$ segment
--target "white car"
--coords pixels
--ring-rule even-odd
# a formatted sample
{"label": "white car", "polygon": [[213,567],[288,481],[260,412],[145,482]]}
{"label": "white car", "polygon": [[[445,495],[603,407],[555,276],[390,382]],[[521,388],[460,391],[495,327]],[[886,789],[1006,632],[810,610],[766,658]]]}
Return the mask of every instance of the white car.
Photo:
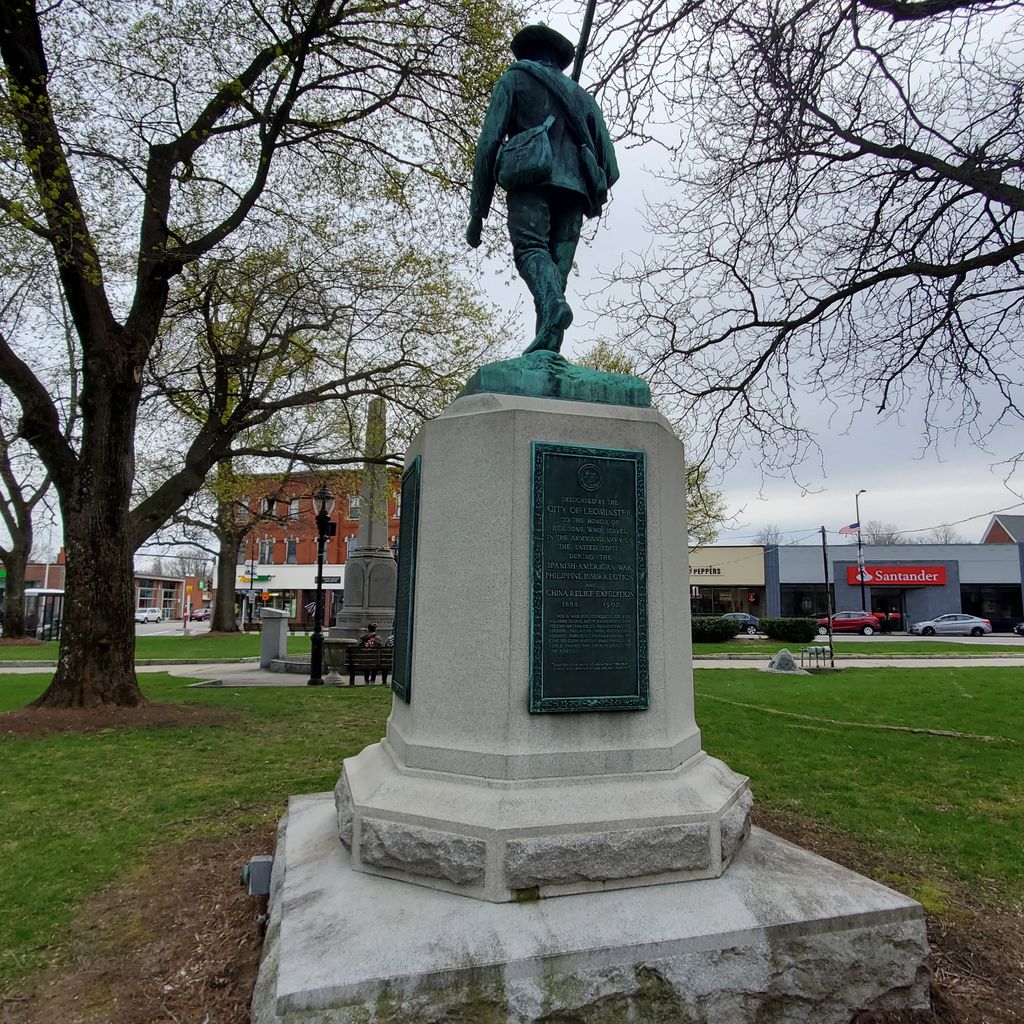
{"label": "white car", "polygon": [[931,636],[938,635],[963,635],[980,636],[992,633],[992,626],[988,619],[960,613],[949,613],[930,620],[912,624],[908,630],[908,634],[915,635]]}
{"label": "white car", "polygon": [[146,608],[137,608],[134,617],[136,623],[157,622],[162,621],[162,615],[160,609],[152,607]]}

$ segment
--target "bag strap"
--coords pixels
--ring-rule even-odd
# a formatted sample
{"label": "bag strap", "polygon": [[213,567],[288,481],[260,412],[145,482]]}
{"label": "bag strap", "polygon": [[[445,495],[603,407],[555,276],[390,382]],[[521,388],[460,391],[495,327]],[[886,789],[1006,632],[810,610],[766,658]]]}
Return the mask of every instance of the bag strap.
{"label": "bag strap", "polygon": [[525,72],[545,86],[562,108],[566,115],[568,124],[580,145],[586,145],[596,152],[596,146],[588,128],[579,111],[570,101],[569,97],[560,82],[537,65],[522,60],[512,65],[518,70]]}

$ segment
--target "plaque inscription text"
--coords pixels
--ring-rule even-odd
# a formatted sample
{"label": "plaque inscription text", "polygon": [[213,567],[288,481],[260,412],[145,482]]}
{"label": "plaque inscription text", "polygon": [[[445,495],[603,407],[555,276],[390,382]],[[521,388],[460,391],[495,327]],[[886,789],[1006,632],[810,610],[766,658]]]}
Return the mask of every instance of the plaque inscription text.
{"label": "plaque inscription text", "polygon": [[646,489],[644,452],[533,443],[532,612],[530,712],[648,709],[649,705],[646,546]]}

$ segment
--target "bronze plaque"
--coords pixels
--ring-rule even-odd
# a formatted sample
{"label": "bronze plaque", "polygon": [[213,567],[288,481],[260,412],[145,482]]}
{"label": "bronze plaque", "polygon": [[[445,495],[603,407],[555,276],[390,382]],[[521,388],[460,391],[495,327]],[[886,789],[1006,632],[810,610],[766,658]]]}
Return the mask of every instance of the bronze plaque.
{"label": "bronze plaque", "polygon": [[533,442],[533,466],[531,674],[529,710],[536,713],[605,710],[643,710],[649,707],[646,539],[646,493],[645,456],[643,452]]}

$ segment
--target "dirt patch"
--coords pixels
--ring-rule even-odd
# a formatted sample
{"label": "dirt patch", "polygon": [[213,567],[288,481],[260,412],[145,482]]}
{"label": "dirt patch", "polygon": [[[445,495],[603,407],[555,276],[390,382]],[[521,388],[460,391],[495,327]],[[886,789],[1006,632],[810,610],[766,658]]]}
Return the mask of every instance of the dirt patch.
{"label": "dirt patch", "polygon": [[44,642],[33,637],[21,637],[19,638],[0,638],[0,647],[34,647],[43,646]]}
{"label": "dirt patch", "polygon": [[0,736],[38,737],[58,733],[93,733],[109,729],[167,727],[186,727],[218,725],[237,719],[237,713],[231,710],[184,704],[149,702],[137,707],[102,706],[93,708],[25,708],[0,714]]}
{"label": "dirt patch", "polygon": [[[945,905],[940,913],[927,913],[927,929],[931,952],[933,1012],[912,1014],[883,1013],[859,1015],[853,1024],[1019,1024],[1024,1021],[1024,916],[985,903],[952,880],[944,880],[938,900]],[[906,865],[890,860],[822,823],[790,812],[765,811],[759,808],[754,812],[755,823],[779,836],[892,887],[919,897]]]}
{"label": "dirt patch", "polygon": [[66,946],[70,961],[41,975],[34,984],[3,1003],[2,1024],[225,1024],[247,1024],[262,940],[257,919],[258,904],[238,883],[240,868],[253,854],[273,852],[274,830],[269,828],[215,841],[199,841],[170,849],[155,859],[139,877],[113,885],[90,900],[71,927]]}

